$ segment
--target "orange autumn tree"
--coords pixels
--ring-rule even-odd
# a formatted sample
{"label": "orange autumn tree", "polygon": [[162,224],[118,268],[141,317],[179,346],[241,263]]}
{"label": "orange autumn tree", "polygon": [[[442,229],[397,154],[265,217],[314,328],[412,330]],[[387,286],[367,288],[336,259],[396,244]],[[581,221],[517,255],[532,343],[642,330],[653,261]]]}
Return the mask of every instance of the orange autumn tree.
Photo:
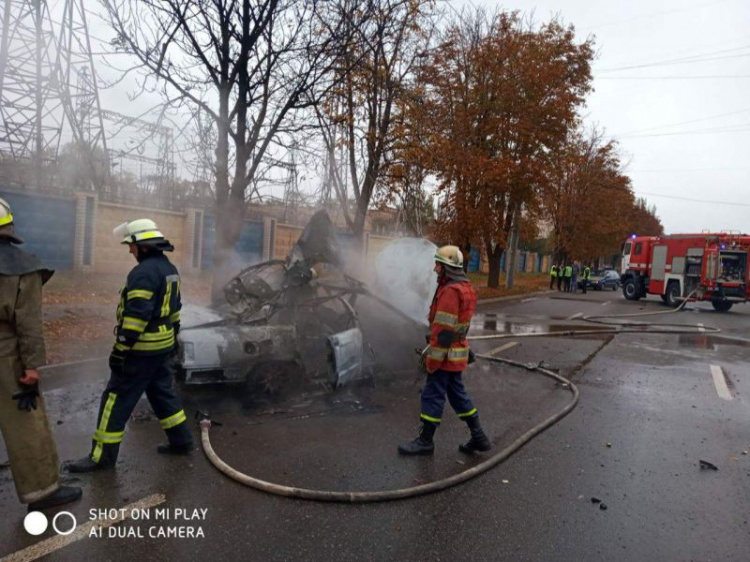
{"label": "orange autumn tree", "polygon": [[582,260],[590,262],[601,256],[608,256],[617,253],[622,242],[637,224],[650,233],[662,230],[656,214],[644,208],[644,204],[635,198],[631,188],[630,178],[622,172],[616,145],[613,141],[604,142],[600,134],[593,130],[587,137],[579,131],[574,131],[570,136],[567,143],[557,151],[554,166],[544,188],[543,209],[552,229],[550,236],[555,260]]}
{"label": "orange autumn tree", "polygon": [[470,245],[483,248],[489,260],[490,270],[488,286],[499,286],[500,260],[515,222],[533,224],[541,206],[540,197],[557,147],[564,143],[570,129],[576,125],[576,111],[591,88],[592,41],[576,43],[573,29],[552,21],[538,27],[524,21],[517,12],[488,15],[479,9],[472,15],[449,26],[438,46],[419,68],[419,80],[422,91],[419,115],[425,131],[426,163],[438,179],[438,191],[441,201],[437,226],[438,237],[466,248]]}

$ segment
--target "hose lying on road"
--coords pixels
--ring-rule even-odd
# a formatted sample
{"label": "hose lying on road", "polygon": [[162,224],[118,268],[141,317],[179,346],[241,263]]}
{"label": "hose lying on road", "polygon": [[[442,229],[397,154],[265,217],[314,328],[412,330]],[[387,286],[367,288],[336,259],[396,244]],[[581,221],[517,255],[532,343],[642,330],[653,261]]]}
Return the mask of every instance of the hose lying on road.
{"label": "hose lying on road", "polygon": [[210,462],[220,471],[230,478],[242,484],[262,491],[281,496],[318,501],[350,503],[369,503],[390,501],[423,495],[443,490],[467,481],[485,472],[503,462],[528,442],[571,412],[579,401],[579,391],[573,383],[558,374],[538,366],[524,364],[493,356],[477,355],[479,359],[504,363],[538,372],[561,383],[562,387],[572,392],[572,399],[564,408],[523,434],[507,447],[475,466],[453,476],[418,486],[384,491],[359,491],[353,492],[317,490],[281,485],[261,480],[243,473],[229,466],[215,452],[210,441],[211,420],[207,419],[200,421],[202,447]]}
{"label": "hose lying on road", "polygon": [[[356,503],[369,503],[389,501],[419,496],[443,490],[467,481],[500,464],[532,439],[556,423],[573,410],[579,401],[579,391],[572,382],[557,374],[538,365],[526,364],[494,356],[477,354],[479,359],[507,364],[537,372],[555,380],[572,393],[572,399],[564,408],[523,434],[507,447],[475,466],[453,476],[418,486],[384,491],[335,491],[308,489],[282,485],[258,479],[232,468],[217,455],[210,442],[211,420],[206,418],[200,421],[202,447],[210,462],[220,471],[230,478],[244,485],[269,493],[285,497],[327,502]],[[695,325],[661,325],[631,323],[627,324],[610,324],[608,328],[527,334],[504,334],[469,337],[470,340],[500,339],[504,338],[566,336],[630,333],[642,333],[647,326],[649,333],[663,333],[678,334],[721,331],[715,328]],[[582,320],[606,324],[602,319],[630,316],[641,316],[677,312],[687,304],[686,299],[679,307],[673,310],[655,313],[641,313],[633,315],[583,317]]]}

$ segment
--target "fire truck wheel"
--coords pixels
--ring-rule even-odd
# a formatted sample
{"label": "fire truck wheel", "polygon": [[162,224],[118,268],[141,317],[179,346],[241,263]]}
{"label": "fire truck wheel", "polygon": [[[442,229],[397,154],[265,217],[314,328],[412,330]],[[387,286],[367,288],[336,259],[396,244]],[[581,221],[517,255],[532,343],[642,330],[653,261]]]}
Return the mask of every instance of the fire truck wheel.
{"label": "fire truck wheel", "polygon": [[712,305],[715,310],[719,312],[728,312],[732,308],[733,304],[732,302],[724,301],[712,301]]}
{"label": "fire truck wheel", "polygon": [[679,283],[675,282],[670,282],[667,287],[665,295],[666,299],[666,304],[671,307],[675,308],[681,304],[679,297],[681,296]]}
{"label": "fire truck wheel", "polygon": [[634,279],[628,279],[623,286],[623,294],[626,299],[634,301],[639,299],[638,288]]}

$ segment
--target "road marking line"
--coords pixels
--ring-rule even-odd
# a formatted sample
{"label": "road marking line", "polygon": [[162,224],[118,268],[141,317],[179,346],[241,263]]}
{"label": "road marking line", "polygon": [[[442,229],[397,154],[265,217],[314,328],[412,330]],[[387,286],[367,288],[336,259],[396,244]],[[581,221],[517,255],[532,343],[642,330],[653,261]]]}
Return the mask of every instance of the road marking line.
{"label": "road marking line", "polygon": [[515,346],[519,342],[508,342],[508,343],[493,349],[489,351],[488,355],[494,355],[501,352],[511,348]]}
{"label": "road marking line", "polygon": [[732,400],[733,398],[727,385],[724,373],[721,367],[716,365],[710,365],[711,372],[718,396],[725,400]]}
{"label": "road marking line", "polygon": [[601,306],[606,306],[610,304],[611,304],[612,301],[606,301],[602,303]]}
{"label": "road marking line", "polygon": [[119,515],[115,518],[102,520],[97,518],[79,526],[71,533],[67,535],[59,535],[49,538],[2,558],[0,562],[29,562],[40,558],[82,539],[88,538],[92,527],[106,528],[130,518],[130,514],[135,511],[149,509],[165,502],[167,498],[162,494],[154,494],[119,509],[119,513],[126,516]]}
{"label": "road marking line", "polygon": [[699,332],[705,332],[704,324],[703,323],[699,323],[696,325],[700,328],[698,328]]}
{"label": "road marking line", "polygon": [[567,320],[572,320],[579,317],[583,316],[583,312],[579,312],[567,318]]}

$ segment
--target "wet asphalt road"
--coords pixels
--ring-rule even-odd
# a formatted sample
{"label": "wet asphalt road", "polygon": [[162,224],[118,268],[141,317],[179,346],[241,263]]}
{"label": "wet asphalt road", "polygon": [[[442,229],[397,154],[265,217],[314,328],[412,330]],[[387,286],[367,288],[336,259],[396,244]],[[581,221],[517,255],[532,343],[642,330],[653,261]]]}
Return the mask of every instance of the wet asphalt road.
{"label": "wet asphalt road", "polygon": [[[163,439],[144,402],[128,428],[117,471],[68,480],[84,486],[85,499],[69,508],[81,523],[88,520],[90,508],[119,508],[158,492],[167,496],[163,508],[207,509],[205,519],[146,521],[127,521],[114,527],[118,533],[142,533],[144,538],[85,538],[51,553],[48,560],[338,560],[689,561],[744,561],[750,559],[750,454],[749,367],[750,305],[738,306],[729,314],[714,313],[708,305],[696,304],[681,313],[643,318],[657,323],[700,324],[722,328],[722,334],[662,335],[641,333],[569,338],[514,338],[477,342],[474,349],[523,362],[534,362],[573,378],[581,393],[579,407],[504,463],[472,481],[437,494],[389,503],[359,506],[322,504],[277,497],[243,487],[218,473],[198,450],[189,458],[162,458],[153,449]],[[206,409],[224,425],[212,429],[212,444],[221,457],[238,470],[276,483],[331,490],[380,490],[412,486],[454,474],[481,462],[461,455],[455,447],[466,438],[466,429],[446,409],[445,422],[437,433],[435,458],[398,458],[395,445],[413,437],[417,425],[419,383],[412,375],[371,382],[336,392],[289,393],[281,400],[245,400],[240,390],[190,392],[185,398],[189,410]],[[570,391],[535,373],[503,365],[478,363],[466,375],[466,381],[497,451],[569,403]],[[481,306],[471,334],[523,333],[593,327],[580,316],[664,311],[659,299],[630,304],[617,292],[570,295],[555,294]],[[104,364],[93,363],[61,368],[46,375],[45,393],[62,458],[75,458],[86,452],[104,376]],[[0,470],[0,557],[55,535],[53,531],[32,538],[23,529],[24,508],[17,503],[8,470]],[[204,538],[149,538],[148,533],[181,525],[202,531]],[[720,397],[713,375],[725,380],[731,401]],[[699,459],[714,463],[719,471],[699,469]]]}

